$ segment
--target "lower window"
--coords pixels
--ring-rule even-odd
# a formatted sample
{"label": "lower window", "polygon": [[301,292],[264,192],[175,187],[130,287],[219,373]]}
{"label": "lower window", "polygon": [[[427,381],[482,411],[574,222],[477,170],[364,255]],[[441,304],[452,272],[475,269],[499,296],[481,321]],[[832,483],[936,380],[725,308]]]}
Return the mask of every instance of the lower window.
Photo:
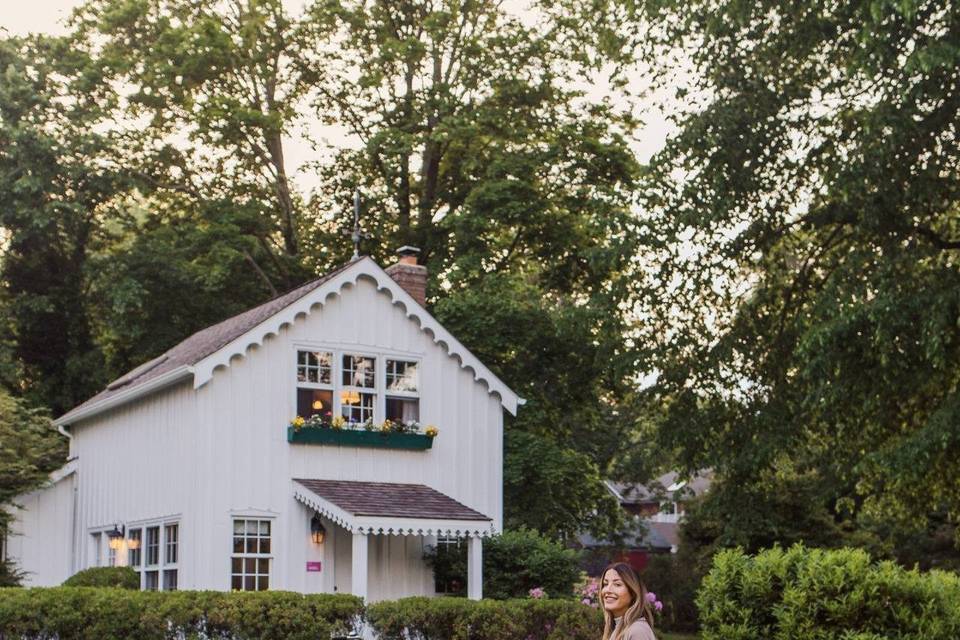
{"label": "lower window", "polygon": [[163,575],[163,591],[173,591],[177,590],[178,572],[175,568],[171,570],[164,570]]}
{"label": "lower window", "polygon": [[271,521],[255,519],[234,519],[233,553],[231,559],[231,590],[256,591],[269,589],[270,567],[272,557],[271,534]]}
{"label": "lower window", "polygon": [[148,591],[156,591],[159,587],[159,571],[154,570],[144,572],[144,589]]}

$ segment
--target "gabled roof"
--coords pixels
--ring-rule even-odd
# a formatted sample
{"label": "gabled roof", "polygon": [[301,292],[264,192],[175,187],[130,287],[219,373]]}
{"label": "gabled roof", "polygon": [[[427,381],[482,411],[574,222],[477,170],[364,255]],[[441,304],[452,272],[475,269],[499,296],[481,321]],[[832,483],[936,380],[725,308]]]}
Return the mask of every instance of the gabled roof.
{"label": "gabled roof", "polygon": [[491,518],[468,507],[448,496],[425,485],[393,483],[312,479],[292,479],[293,493],[295,499],[353,533],[401,535],[448,535],[472,537],[486,537],[494,532]]}
{"label": "gabled roof", "polygon": [[713,472],[709,470],[700,470],[690,479],[681,478],[677,472],[666,473],[646,485],[637,483],[623,483],[607,481],[605,484],[612,494],[623,504],[657,503],[665,499],[678,500],[700,496],[708,491],[713,479]]}
{"label": "gabled roof", "polygon": [[328,295],[339,295],[344,286],[355,284],[359,278],[366,277],[375,281],[379,289],[387,291],[395,304],[403,305],[408,317],[418,321],[422,330],[432,333],[433,341],[445,347],[449,355],[459,359],[462,368],[471,368],[476,380],[486,384],[489,392],[498,394],[504,407],[513,414],[523,401],[471,353],[368,256],[341,266],[329,273],[256,307],[195,333],[160,356],[139,366],[112,382],[102,392],[55,420],[55,424],[62,427],[147,395],[172,384],[193,378],[194,388],[198,388],[210,380],[215,368],[227,366],[233,356],[244,356],[248,348],[262,343],[267,336],[278,333],[282,326],[292,323],[297,315],[310,313],[314,305],[323,305]]}

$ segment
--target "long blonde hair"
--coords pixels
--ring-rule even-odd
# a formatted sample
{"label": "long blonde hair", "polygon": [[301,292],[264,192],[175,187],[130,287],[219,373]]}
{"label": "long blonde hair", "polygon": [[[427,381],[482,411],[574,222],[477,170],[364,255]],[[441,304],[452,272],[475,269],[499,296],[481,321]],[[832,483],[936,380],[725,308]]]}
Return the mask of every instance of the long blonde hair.
{"label": "long blonde hair", "polygon": [[635,570],[629,564],[618,562],[608,566],[601,576],[600,602],[602,607],[604,589],[603,582],[608,571],[613,570],[618,574],[630,593],[631,603],[618,625],[614,628],[614,615],[603,606],[604,622],[604,628],[602,640],[620,640],[625,637],[626,631],[636,620],[643,619],[653,628],[653,614],[651,606],[647,599],[647,591]]}

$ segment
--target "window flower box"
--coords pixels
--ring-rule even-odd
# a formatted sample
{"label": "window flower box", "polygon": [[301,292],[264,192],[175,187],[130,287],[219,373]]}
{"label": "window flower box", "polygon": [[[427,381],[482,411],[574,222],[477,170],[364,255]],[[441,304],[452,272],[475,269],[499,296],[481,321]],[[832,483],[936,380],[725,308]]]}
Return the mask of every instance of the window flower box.
{"label": "window flower box", "polygon": [[333,445],[351,447],[360,447],[383,448],[413,450],[424,450],[432,448],[433,437],[419,433],[405,433],[317,427],[296,428],[292,425],[287,428],[287,438],[289,443],[302,444]]}

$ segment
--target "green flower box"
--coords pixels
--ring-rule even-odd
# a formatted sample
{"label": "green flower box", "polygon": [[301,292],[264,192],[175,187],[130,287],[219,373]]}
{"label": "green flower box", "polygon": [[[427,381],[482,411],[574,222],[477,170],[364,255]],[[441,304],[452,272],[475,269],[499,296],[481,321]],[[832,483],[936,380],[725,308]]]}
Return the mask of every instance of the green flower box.
{"label": "green flower box", "polygon": [[288,442],[299,444],[310,444],[399,449],[412,450],[424,450],[432,448],[433,438],[420,433],[398,433],[341,429],[308,427],[297,430],[292,426],[288,426],[287,430]]}

